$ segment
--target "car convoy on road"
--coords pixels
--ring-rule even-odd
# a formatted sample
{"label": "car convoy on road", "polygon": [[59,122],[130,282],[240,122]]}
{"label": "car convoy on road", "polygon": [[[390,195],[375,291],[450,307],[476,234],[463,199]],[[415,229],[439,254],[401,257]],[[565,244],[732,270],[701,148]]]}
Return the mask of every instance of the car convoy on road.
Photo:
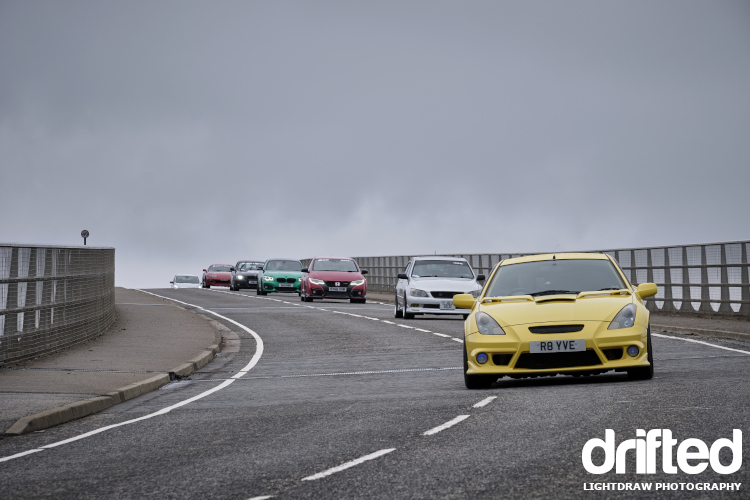
{"label": "car convoy on road", "polygon": [[[463,361],[465,386],[470,389],[488,388],[501,377],[521,378],[558,375],[587,376],[611,371],[626,372],[629,378],[639,380],[652,379],[654,371],[649,312],[643,300],[658,293],[655,283],[631,284],[615,260],[607,254],[590,253],[532,255],[501,260],[487,277],[474,271],[466,259],[440,256],[412,257],[397,278],[393,310],[396,318],[413,319],[418,315],[463,315],[464,321]],[[236,265],[214,264],[204,270],[201,287],[226,286],[235,291],[244,288],[255,288],[258,295],[273,293],[297,293],[302,301],[310,302],[316,299],[341,299],[356,303],[366,303],[368,270],[362,269],[354,259],[346,257],[313,257],[305,268],[299,260],[280,258],[238,261]],[[171,283],[174,288],[198,287],[197,276],[176,275]]]}

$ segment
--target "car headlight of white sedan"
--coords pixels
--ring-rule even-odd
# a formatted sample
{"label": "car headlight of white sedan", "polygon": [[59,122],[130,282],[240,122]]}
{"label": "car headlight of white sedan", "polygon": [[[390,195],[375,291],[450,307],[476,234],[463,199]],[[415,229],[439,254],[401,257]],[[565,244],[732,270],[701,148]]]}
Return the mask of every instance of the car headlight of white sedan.
{"label": "car headlight of white sedan", "polygon": [[428,293],[426,291],[418,289],[411,289],[410,291],[410,295],[414,297],[429,297]]}

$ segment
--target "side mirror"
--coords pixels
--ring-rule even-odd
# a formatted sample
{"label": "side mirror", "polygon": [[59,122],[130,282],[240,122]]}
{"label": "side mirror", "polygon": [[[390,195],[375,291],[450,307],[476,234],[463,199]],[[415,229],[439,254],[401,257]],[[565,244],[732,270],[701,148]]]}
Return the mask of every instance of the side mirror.
{"label": "side mirror", "polygon": [[235,272],[236,271],[235,267],[230,267],[230,271],[233,272]]}
{"label": "side mirror", "polygon": [[453,296],[453,302],[454,306],[458,309],[472,309],[476,302],[474,298],[471,294],[458,294]]}
{"label": "side mirror", "polygon": [[476,281],[484,281],[486,278],[484,274],[478,274],[476,279],[478,280]]}
{"label": "side mirror", "polygon": [[205,269],[203,269],[203,272],[207,272],[207,270]]}
{"label": "side mirror", "polygon": [[362,270],[360,271],[362,275],[364,275],[368,274],[368,270],[364,269],[360,269]]}
{"label": "side mirror", "polygon": [[645,283],[638,285],[636,292],[642,299],[656,295],[658,291],[657,285],[653,283]]}
{"label": "side mirror", "polygon": [[399,273],[397,276],[398,279],[408,279],[408,276],[404,273]]}
{"label": "side mirror", "polygon": [[307,267],[303,267],[301,270],[302,273],[309,273],[309,268]]}
{"label": "side mirror", "polygon": [[170,281],[171,284],[174,284],[174,281]]}

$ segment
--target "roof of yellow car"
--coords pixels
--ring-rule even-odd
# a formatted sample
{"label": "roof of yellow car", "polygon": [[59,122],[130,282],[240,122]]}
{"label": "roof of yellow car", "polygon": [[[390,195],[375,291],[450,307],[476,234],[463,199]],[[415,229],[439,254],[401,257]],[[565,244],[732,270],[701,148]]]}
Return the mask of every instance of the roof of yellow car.
{"label": "roof of yellow car", "polygon": [[518,263],[552,260],[554,254],[555,260],[578,259],[606,260],[608,258],[606,254],[598,253],[557,253],[553,254],[543,254],[531,255],[503,260],[501,265],[517,264]]}

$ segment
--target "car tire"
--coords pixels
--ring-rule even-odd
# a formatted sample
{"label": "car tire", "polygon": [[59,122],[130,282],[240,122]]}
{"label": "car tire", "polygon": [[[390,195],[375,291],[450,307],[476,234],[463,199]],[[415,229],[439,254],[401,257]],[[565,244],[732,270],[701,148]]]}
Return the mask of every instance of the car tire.
{"label": "car tire", "polygon": [[366,303],[366,299],[352,298],[350,299],[350,303],[354,303],[361,304]]}
{"label": "car tire", "polygon": [[403,313],[399,308],[397,294],[394,299],[395,303],[395,308],[394,317],[397,318],[401,318],[403,317]]}
{"label": "car tire", "polygon": [[407,312],[407,302],[406,295],[404,295],[404,303],[403,318],[406,319],[414,319],[415,315],[415,314]]}
{"label": "car tire", "polygon": [[651,365],[647,367],[640,367],[627,370],[628,378],[631,380],[648,380],[653,378],[654,372],[654,363],[652,349],[650,325],[649,324],[647,332],[647,358]]}
{"label": "car tire", "polygon": [[204,288],[209,289],[210,289],[211,286],[209,284],[205,284]]}
{"label": "car tire", "polygon": [[266,293],[262,288],[262,285],[259,283],[256,289],[256,294],[261,296],[266,295],[267,295],[267,291]]}
{"label": "car tire", "polygon": [[464,380],[466,388],[474,390],[477,389],[488,389],[499,377],[483,375],[467,375],[468,367],[468,357],[465,344],[464,342],[463,355]]}

